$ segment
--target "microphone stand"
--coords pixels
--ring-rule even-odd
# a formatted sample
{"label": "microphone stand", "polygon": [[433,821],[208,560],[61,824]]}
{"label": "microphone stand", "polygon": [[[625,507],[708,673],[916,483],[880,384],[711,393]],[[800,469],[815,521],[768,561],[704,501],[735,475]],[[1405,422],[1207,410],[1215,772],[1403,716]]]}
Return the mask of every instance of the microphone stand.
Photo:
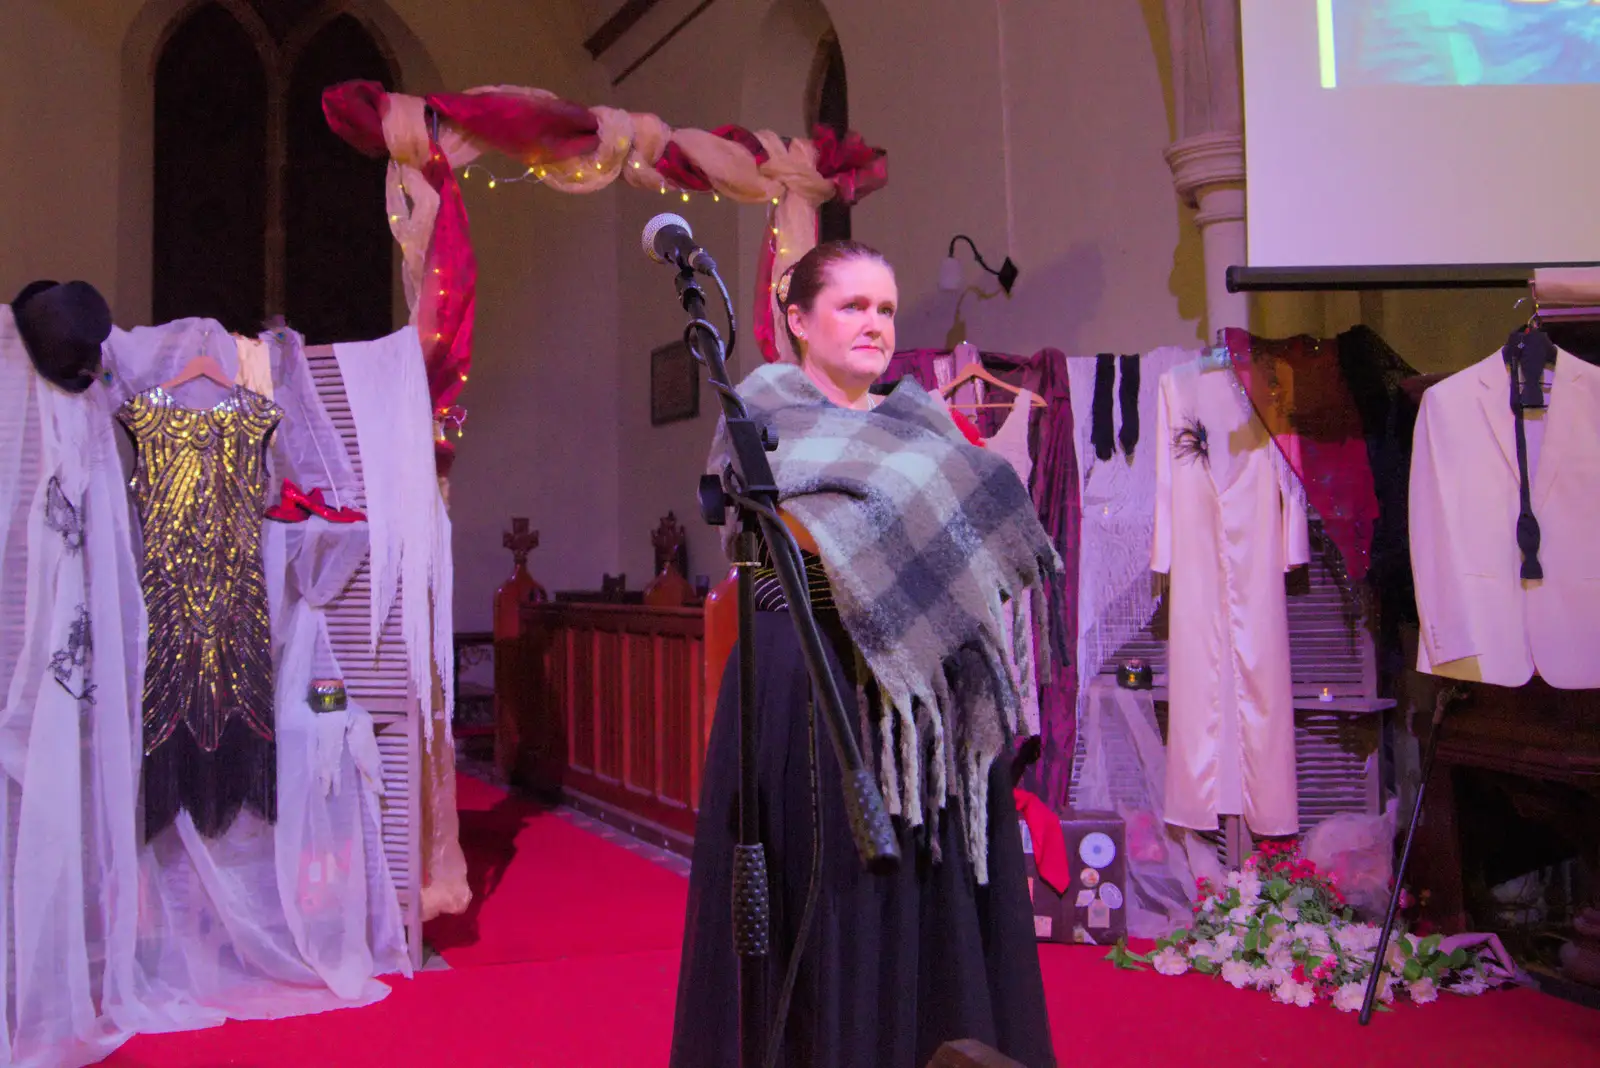
{"label": "microphone stand", "polygon": [[[873,774],[864,763],[823,650],[823,641],[812,613],[808,589],[798,570],[799,548],[778,514],[778,492],[766,453],[777,447],[776,434],[754,422],[729,380],[722,338],[705,316],[704,297],[693,267],[680,264],[676,285],[681,304],[690,317],[683,338],[696,358],[704,364],[722,405],[733,458],[724,480],[710,474],[701,479],[700,498],[703,515],[711,525],[723,525],[729,504],[737,509],[736,565],[738,589],[739,736],[740,740],[739,837],[733,864],[734,937],[740,980],[739,1035],[742,1068],[761,1066],[767,1051],[765,959],[769,954],[769,886],[757,804],[757,715],[755,681],[753,570],[757,563],[760,538],[768,544],[812,683],[813,692],[842,770],[845,807],[856,847],[867,870],[877,875],[895,871],[900,860],[898,842]],[[726,287],[709,256],[700,252],[695,260],[717,283],[727,310],[732,334],[732,310]]]}

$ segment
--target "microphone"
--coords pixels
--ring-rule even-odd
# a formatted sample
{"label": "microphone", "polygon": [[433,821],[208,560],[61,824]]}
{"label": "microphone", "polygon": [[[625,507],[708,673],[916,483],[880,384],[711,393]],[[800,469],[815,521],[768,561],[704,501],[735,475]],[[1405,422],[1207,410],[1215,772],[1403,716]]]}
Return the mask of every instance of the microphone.
{"label": "microphone", "polygon": [[715,273],[716,265],[709,254],[695,243],[689,224],[677,214],[663,213],[651,218],[642,232],[642,247],[648,257],[658,263],[674,265],[710,275]]}

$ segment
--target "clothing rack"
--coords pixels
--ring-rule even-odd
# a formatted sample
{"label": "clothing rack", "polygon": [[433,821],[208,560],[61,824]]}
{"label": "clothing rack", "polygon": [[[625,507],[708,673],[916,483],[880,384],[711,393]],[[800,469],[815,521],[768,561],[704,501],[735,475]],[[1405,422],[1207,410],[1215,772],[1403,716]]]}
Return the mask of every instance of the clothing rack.
{"label": "clothing rack", "polygon": [[1583,306],[1550,306],[1540,307],[1535,301],[1535,310],[1529,322],[1537,326],[1573,323],[1600,322],[1600,304]]}

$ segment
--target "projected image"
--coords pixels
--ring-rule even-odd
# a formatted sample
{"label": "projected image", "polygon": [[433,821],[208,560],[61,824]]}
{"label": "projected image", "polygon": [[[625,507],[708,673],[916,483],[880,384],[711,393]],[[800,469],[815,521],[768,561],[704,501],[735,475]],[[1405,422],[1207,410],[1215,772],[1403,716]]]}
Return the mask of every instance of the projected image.
{"label": "projected image", "polygon": [[1600,0],[1317,0],[1322,84],[1325,88],[1379,85],[1533,85],[1600,83]]}

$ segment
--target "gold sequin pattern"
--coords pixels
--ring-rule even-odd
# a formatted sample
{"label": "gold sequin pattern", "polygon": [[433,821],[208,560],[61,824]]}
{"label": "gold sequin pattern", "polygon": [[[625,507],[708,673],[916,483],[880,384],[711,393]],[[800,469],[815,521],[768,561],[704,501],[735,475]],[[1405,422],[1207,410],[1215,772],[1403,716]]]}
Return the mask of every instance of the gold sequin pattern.
{"label": "gold sequin pattern", "polygon": [[149,642],[143,704],[144,743],[147,756],[170,739],[181,723],[204,754],[216,753],[230,719],[239,718],[258,739],[273,740],[273,689],[268,602],[261,555],[262,511],[267,484],[266,445],[283,414],[277,404],[240,386],[209,409],[188,409],[159,387],[134,396],[116,413],[138,447],[131,487],[143,531],[144,557],[141,578],[149,620]]}

